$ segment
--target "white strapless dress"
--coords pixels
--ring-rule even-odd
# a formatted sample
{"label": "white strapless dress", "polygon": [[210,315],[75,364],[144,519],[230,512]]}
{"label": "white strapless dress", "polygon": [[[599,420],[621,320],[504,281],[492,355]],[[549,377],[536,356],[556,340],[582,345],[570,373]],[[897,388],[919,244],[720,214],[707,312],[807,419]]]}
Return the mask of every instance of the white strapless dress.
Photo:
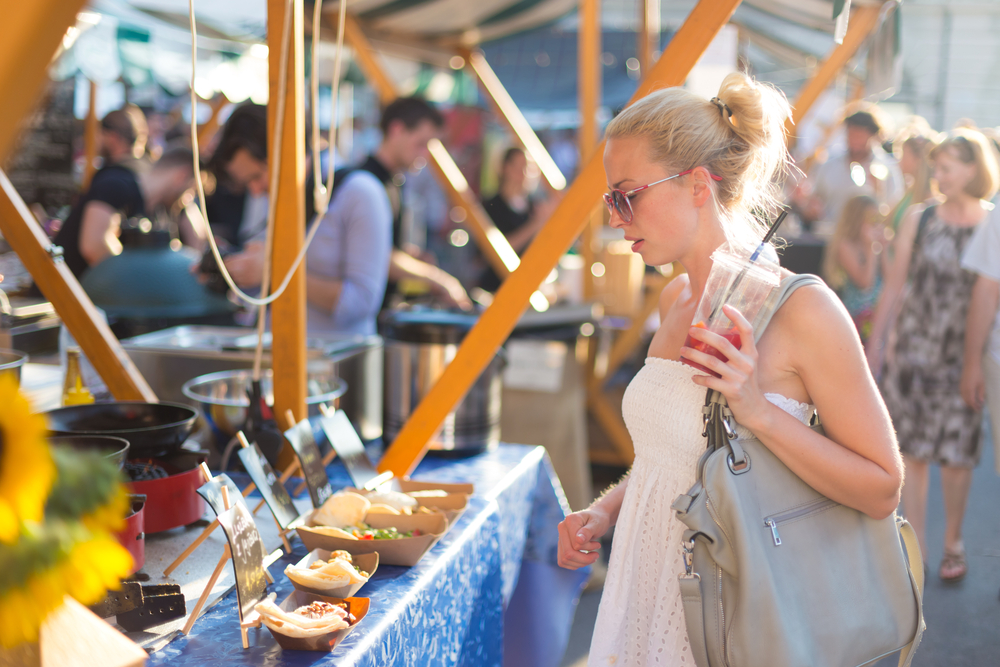
{"label": "white strapless dress", "polygon": [[[701,416],[706,390],[690,380],[698,371],[675,360],[648,357],[644,366],[629,385],[623,398],[623,416],[633,441],[635,458],[614,534],[608,575],[603,591],[588,660],[588,667],[661,665],[695,667],[689,646],[678,585],[678,575],[684,571],[680,545],[685,528],[669,506],[679,494],[687,492],[695,481],[696,463],[706,447]],[[815,408],[777,394],[765,394],[767,399],[807,424]]]}

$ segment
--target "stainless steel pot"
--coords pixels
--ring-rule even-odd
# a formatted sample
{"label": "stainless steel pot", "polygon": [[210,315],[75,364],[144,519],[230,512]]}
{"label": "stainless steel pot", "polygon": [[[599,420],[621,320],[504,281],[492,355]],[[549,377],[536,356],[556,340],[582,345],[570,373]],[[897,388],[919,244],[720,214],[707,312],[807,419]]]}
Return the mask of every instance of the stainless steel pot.
{"label": "stainless steel pot", "polygon": [[[254,329],[242,328],[198,326],[181,326],[135,337],[121,342],[124,348],[161,400],[194,403],[181,392],[184,383],[198,376],[213,372],[252,368],[256,336]],[[307,338],[307,365],[309,373],[326,373],[328,377],[344,379],[349,389],[339,400],[339,407],[344,410],[363,439],[367,441],[381,437],[383,417],[382,412],[382,340],[377,336],[330,334],[310,334]],[[266,333],[264,367],[271,367],[270,335]]]}
{"label": "stainless steel pot", "polygon": [[[383,439],[387,444],[392,442],[412,412],[437,381],[456,353],[459,345],[478,316],[430,310],[403,310],[384,313],[379,322],[385,350],[384,409]],[[503,357],[497,354],[461,402],[448,416],[429,444],[429,449],[472,454],[494,448],[499,443],[500,429]]]}

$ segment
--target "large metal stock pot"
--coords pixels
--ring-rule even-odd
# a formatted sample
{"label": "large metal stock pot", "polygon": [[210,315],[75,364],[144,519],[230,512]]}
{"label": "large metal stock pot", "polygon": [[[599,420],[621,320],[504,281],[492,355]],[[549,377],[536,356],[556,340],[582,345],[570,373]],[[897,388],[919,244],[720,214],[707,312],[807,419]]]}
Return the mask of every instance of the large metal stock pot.
{"label": "large metal stock pot", "polygon": [[[385,312],[380,319],[380,331],[384,342],[385,358],[383,439],[388,444],[393,441],[412,412],[437,381],[455,355],[460,344],[477,319],[478,315],[434,310],[411,309]],[[448,416],[429,444],[431,450],[473,454],[495,447],[499,443],[503,358],[498,355],[493,359],[462,401]]]}

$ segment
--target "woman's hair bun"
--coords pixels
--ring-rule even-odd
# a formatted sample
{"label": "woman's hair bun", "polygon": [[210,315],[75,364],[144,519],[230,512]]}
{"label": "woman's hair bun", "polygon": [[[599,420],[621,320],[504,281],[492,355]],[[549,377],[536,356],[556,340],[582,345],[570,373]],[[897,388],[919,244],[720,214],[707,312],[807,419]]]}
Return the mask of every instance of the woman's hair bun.
{"label": "woman's hair bun", "polygon": [[725,77],[715,98],[707,100],[680,88],[668,88],[654,92],[625,109],[607,127],[607,137],[643,135],[649,138],[650,157],[678,171],[703,166],[721,179],[716,184],[716,197],[730,241],[748,245],[759,242],[767,226],[757,218],[762,214],[772,217],[780,206],[780,187],[789,167],[785,125],[791,114],[789,104],[782,93],[769,85],[756,82],[743,73],[731,73]]}

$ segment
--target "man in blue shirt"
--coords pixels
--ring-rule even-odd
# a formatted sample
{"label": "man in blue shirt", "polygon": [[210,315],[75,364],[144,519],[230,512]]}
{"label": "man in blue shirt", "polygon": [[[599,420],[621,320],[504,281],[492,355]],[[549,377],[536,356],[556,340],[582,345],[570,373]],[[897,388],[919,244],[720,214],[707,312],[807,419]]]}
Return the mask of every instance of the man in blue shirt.
{"label": "man in blue shirt", "polygon": [[[385,293],[392,246],[392,212],[386,191],[374,176],[361,170],[349,173],[337,184],[327,212],[306,255],[307,328],[310,333],[328,332],[370,334],[376,332],[376,319]],[[267,193],[269,172],[267,160],[266,107],[246,103],[235,110],[224,129],[213,163],[226,174],[235,186],[245,188],[249,195],[259,197]],[[262,232],[239,251],[224,260],[236,284],[248,289],[259,287],[264,260]],[[275,276],[272,282],[276,284],[283,276]],[[311,189],[306,195],[307,201],[311,200]]]}

